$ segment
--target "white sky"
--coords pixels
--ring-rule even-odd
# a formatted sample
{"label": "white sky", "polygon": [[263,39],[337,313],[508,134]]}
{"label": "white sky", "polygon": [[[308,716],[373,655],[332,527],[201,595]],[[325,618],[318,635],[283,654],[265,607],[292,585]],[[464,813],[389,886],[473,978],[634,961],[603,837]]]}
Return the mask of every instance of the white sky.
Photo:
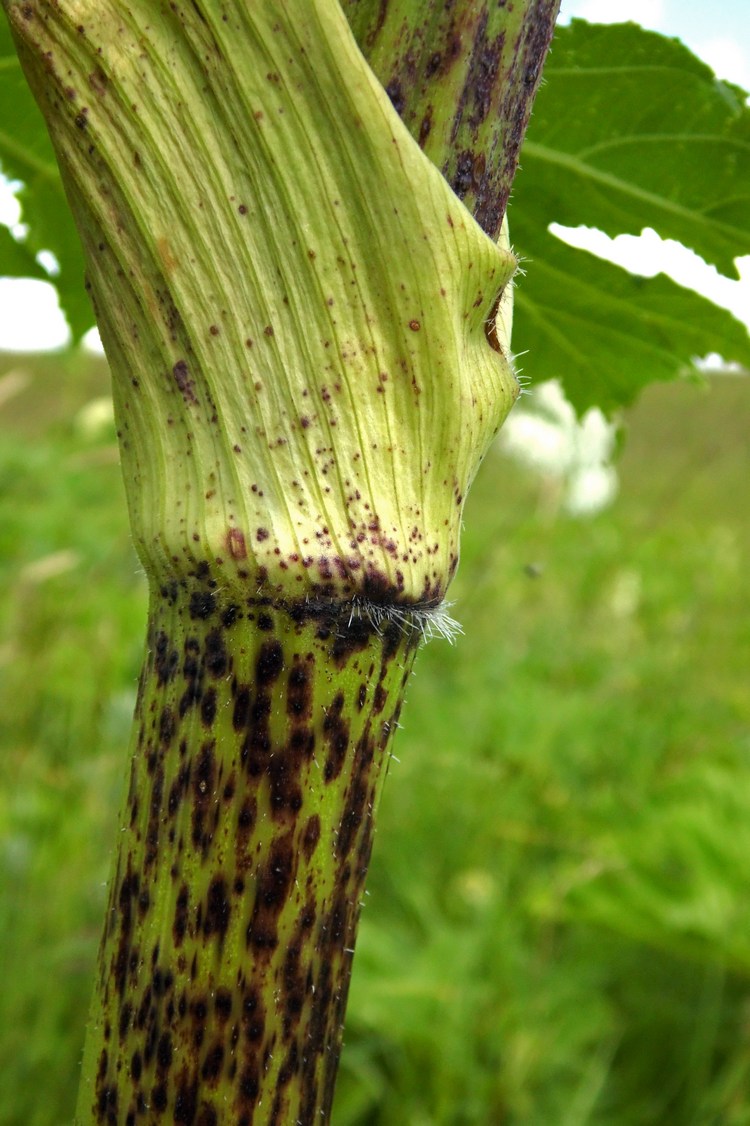
{"label": "white sky", "polygon": [[[709,7],[704,0],[562,0],[561,22],[577,16],[595,22],[617,22],[630,19],[664,34],[679,37],[698,55],[705,59],[719,76],[750,90],[750,2],[746,0],[715,0]],[[566,234],[567,241],[583,246],[643,274],[667,273],[681,284],[699,290],[750,324],[750,257],[738,262],[742,280],[736,283],[724,278],[690,251],[676,243],[664,242],[651,230],[639,238],[623,235],[612,241],[602,234],[581,229]],[[0,350],[43,350],[61,346],[67,339],[67,329],[52,286],[40,281],[0,278]],[[11,225],[17,222],[18,210],[11,192],[0,177],[0,222]]]}

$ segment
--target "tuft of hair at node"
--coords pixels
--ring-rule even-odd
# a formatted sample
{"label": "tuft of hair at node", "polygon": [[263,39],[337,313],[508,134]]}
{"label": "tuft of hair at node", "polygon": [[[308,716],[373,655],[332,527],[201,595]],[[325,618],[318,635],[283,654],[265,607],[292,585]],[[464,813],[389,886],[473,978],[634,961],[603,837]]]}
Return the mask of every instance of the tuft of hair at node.
{"label": "tuft of hair at node", "polygon": [[445,601],[435,606],[403,606],[378,604],[362,598],[355,598],[352,603],[349,619],[349,625],[355,617],[366,620],[378,634],[384,626],[395,625],[404,633],[416,632],[420,635],[422,643],[437,638],[447,640],[450,644],[454,644],[458,636],[464,633],[460,623],[448,613],[453,604]]}

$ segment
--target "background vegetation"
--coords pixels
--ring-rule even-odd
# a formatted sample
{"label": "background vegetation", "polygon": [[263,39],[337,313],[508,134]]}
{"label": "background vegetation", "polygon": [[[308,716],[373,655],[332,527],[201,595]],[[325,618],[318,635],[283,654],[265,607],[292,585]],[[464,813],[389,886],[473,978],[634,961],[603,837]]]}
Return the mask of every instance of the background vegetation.
{"label": "background vegetation", "polygon": [[[555,482],[538,480],[492,451],[469,499],[462,566],[453,591],[465,635],[455,648],[434,641],[420,656],[386,789],[358,948],[334,1123],[338,1126],[714,1126],[750,1124],[750,695],[747,689],[750,625],[747,419],[750,381],[724,376],[707,387],[686,383],[651,388],[629,417],[618,501],[590,521],[564,516]],[[0,361],[0,751],[4,767],[0,775],[0,1125],[54,1126],[70,1122],[142,642],[145,586],[129,541],[113,432],[99,398],[108,391],[102,362],[72,357]]]}

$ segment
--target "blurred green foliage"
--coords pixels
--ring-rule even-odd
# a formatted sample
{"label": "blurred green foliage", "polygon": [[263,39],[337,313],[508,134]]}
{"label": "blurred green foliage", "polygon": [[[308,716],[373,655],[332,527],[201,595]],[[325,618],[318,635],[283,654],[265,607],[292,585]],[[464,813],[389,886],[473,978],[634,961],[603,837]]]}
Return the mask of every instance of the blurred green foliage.
{"label": "blurred green foliage", "polygon": [[[723,377],[707,387],[653,387],[631,417],[618,502],[593,520],[572,520],[561,513],[556,482],[538,480],[492,451],[469,498],[462,565],[452,593],[466,634],[454,648],[435,641],[420,655],[386,789],[357,952],[334,1123],[338,1126],[739,1126],[750,1122],[750,595],[746,575],[750,544],[746,499],[750,454],[743,426],[750,403],[750,381]],[[2,1126],[58,1126],[71,1118],[145,622],[145,586],[129,541],[113,431],[99,397],[107,393],[103,366],[92,362],[73,376],[57,360],[17,360],[0,366],[0,698],[2,770],[0,809],[0,1057]]]}

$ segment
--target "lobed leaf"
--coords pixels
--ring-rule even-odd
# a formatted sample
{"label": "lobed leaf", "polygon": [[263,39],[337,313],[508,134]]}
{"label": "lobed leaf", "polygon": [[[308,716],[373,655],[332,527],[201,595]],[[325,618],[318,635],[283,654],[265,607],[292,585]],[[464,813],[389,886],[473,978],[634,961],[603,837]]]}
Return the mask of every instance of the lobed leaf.
{"label": "lobed leaf", "polygon": [[595,404],[608,411],[631,402],[645,383],[678,376],[700,355],[718,351],[728,360],[750,365],[750,341],[745,326],[707,300],[663,277],[641,278],[563,243],[548,230],[551,223],[597,227],[610,235],[641,232],[647,226],[690,247],[729,277],[738,277],[734,258],[750,252],[750,113],[741,90],[717,80],[709,68],[679,43],[631,24],[601,26],[577,21],[558,29],[522,157],[511,209],[511,225],[515,249],[527,262],[527,275],[518,289],[513,347],[526,353],[523,371],[533,379],[560,378],[572,403],[580,410]]}
{"label": "lobed leaf", "polygon": [[524,375],[534,380],[559,378],[568,398],[579,413],[595,406],[608,413],[633,402],[643,388],[653,381],[673,379],[692,368],[692,359],[718,350],[727,359],[750,367],[750,338],[745,327],[727,311],[662,274],[652,278],[640,277],[585,251],[570,246],[542,230],[518,223],[515,229],[531,257],[527,276],[515,290],[514,345],[519,351],[528,348],[519,361]]}
{"label": "lobed leaf", "polygon": [[716,79],[710,69],[677,40],[646,31],[635,24],[592,25],[579,20],[558,29],[523,151],[523,171],[517,180],[517,206],[533,210],[536,222],[594,226],[609,234],[638,233],[646,226],[691,248],[729,277],[738,278],[734,258],[750,252],[750,113],[742,90]]}

